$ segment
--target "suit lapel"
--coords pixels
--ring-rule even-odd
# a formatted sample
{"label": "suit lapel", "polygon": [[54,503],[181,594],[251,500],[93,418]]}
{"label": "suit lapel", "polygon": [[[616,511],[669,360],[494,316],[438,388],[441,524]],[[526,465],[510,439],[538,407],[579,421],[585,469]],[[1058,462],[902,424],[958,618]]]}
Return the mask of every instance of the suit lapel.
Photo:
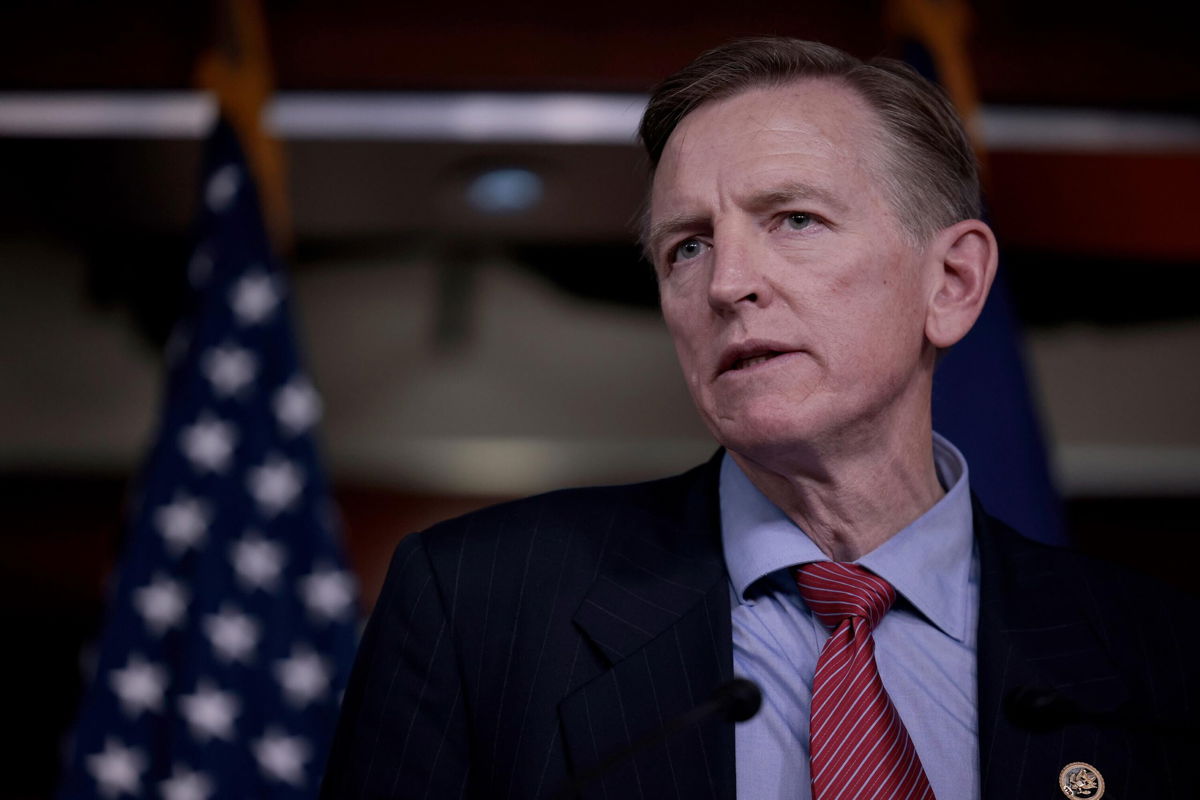
{"label": "suit lapel", "polygon": [[[1029,694],[1035,692],[1091,714],[1111,714],[1127,700],[1127,690],[1117,674],[1095,621],[1064,582],[1064,570],[1055,568],[1055,551],[1028,541],[982,512],[976,503],[975,520],[981,567],[979,634],[977,656],[980,766],[983,798],[1040,797],[1062,796],[1057,787],[1058,772],[1070,761],[1086,761],[1098,765],[1110,754],[1114,762],[1121,760],[1127,743],[1119,732],[1078,724],[1056,724],[1029,711]],[[1013,695],[1025,692],[1026,703],[1013,702]]]}
{"label": "suit lapel", "polygon": [[[703,702],[717,685],[732,677],[729,589],[720,540],[717,483],[719,456],[692,474],[679,493],[656,507],[635,509],[627,521],[624,539],[609,558],[573,619],[577,627],[602,656],[608,667],[562,701],[559,708],[565,739],[575,772],[584,771]],[[639,797],[734,798],[734,753],[732,724],[711,721],[681,732],[610,771],[584,791],[583,797]]]}

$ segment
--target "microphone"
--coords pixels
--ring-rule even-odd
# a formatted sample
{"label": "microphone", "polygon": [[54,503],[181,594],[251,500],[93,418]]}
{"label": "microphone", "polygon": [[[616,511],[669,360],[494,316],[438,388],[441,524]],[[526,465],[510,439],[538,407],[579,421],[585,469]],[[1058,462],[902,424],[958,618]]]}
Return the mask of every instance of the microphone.
{"label": "microphone", "polygon": [[562,800],[575,796],[583,787],[604,776],[639,753],[668,739],[684,729],[715,718],[727,722],[743,722],[753,717],[761,707],[762,699],[761,690],[754,682],[744,678],[735,678],[717,686],[706,701],[692,709],[668,721],[660,728],[641,737],[625,748],[610,755],[591,768],[582,772],[553,796]]}
{"label": "microphone", "polygon": [[1042,733],[1060,728],[1069,723],[1083,721],[1081,717],[1082,711],[1075,703],[1054,690],[1030,686],[1018,686],[1007,694],[1004,701],[1004,708],[1010,719],[1022,727],[1035,732]]}
{"label": "microphone", "polygon": [[1076,702],[1056,690],[1032,686],[1018,686],[1007,694],[1004,701],[1005,711],[1011,720],[1025,729],[1039,733],[1053,731],[1070,724],[1086,724],[1102,727],[1126,728],[1132,731],[1159,736],[1175,736],[1190,739],[1200,739],[1200,727],[1193,722],[1183,724],[1150,717],[1130,710],[1124,706],[1111,711],[1094,711],[1080,707]]}
{"label": "microphone", "polygon": [[760,689],[753,681],[743,678],[735,678],[720,685],[713,691],[707,704],[714,704],[715,708],[714,713],[720,715],[728,722],[743,722],[755,716],[761,706],[762,698]]}

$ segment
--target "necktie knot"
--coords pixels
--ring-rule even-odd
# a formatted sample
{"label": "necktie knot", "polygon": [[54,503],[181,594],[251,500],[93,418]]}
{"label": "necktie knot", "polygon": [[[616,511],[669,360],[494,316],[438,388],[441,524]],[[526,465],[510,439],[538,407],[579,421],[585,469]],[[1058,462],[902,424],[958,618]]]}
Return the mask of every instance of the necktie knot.
{"label": "necktie knot", "polygon": [[801,595],[807,605],[827,628],[834,629],[846,618],[860,618],[866,620],[870,629],[874,629],[896,600],[896,593],[891,584],[856,564],[839,562],[814,562],[803,565],[796,570],[795,577]]}

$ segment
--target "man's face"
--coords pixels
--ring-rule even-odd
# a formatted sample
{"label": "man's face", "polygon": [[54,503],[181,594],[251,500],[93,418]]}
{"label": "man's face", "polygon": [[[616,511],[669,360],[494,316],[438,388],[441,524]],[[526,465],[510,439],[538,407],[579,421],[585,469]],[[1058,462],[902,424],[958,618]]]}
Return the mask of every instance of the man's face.
{"label": "man's face", "polygon": [[718,441],[747,458],[766,457],[800,446],[866,447],[928,419],[928,383],[934,355],[923,334],[932,275],[921,248],[905,233],[884,194],[876,116],[852,90],[831,81],[809,80],[775,88],[756,89],[702,106],[684,118],[670,138],[652,182],[649,243],[659,280],[662,309],[695,404]]}

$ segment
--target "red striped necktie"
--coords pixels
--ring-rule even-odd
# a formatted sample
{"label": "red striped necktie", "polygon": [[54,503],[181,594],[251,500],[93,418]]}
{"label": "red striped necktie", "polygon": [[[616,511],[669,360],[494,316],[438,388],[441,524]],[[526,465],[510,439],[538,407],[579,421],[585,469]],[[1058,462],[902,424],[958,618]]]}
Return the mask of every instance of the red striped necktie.
{"label": "red striped necktie", "polygon": [[812,792],[814,800],[917,799],[934,797],[916,749],[878,674],[872,631],[896,599],[895,589],[885,580],[852,563],[815,562],[796,569],[795,578],[804,601],[831,633],[818,659],[811,698],[810,745]]}

